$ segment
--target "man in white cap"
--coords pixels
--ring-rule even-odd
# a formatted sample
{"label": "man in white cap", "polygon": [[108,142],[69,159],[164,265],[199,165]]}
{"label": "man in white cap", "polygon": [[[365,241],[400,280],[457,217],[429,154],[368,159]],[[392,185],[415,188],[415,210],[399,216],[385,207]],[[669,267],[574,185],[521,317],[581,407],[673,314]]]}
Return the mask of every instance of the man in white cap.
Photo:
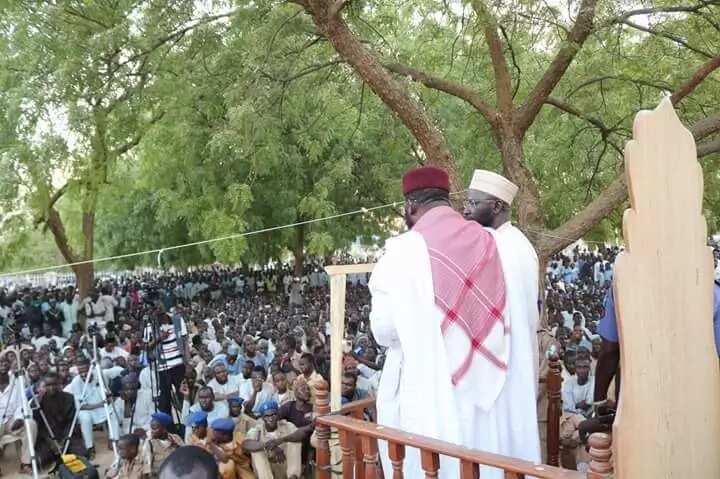
{"label": "man in white cap", "polygon": [[494,236],[503,269],[507,292],[506,313],[509,317],[511,335],[510,354],[506,383],[496,402],[496,412],[499,419],[499,448],[498,453],[540,463],[540,450],[536,400],[538,360],[537,338],[536,333],[539,319],[538,304],[538,257],[532,245],[523,233],[510,222],[511,204],[518,190],[517,186],[502,176],[486,170],[475,170],[464,205],[464,215],[466,219],[475,221],[486,227]]}

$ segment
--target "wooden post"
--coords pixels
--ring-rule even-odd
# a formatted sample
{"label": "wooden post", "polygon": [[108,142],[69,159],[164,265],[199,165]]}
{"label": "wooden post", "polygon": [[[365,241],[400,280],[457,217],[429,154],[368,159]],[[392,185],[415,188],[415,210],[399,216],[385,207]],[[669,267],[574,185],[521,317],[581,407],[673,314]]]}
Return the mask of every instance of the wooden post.
{"label": "wooden post", "polygon": [[340,410],[341,404],[342,365],[343,353],[345,309],[346,281],[346,274],[330,275],[331,293],[331,338],[330,342],[331,348],[331,367],[330,390],[330,404],[332,411]]}
{"label": "wooden post", "polygon": [[625,166],[631,208],[625,211],[623,225],[626,250],[618,256],[615,266],[615,301],[619,332],[622,373],[622,391],[613,431],[613,452],[615,476],[621,479],[648,478],[720,478],[720,455],[718,451],[718,433],[720,429],[720,370],[713,340],[713,255],[707,244],[707,228],[703,215],[703,173],[697,160],[695,139],[679,120],[669,99],[665,98],[655,110],[638,112],[633,125],[633,139],[625,147]]}
{"label": "wooden post", "polygon": [[398,443],[388,442],[388,452],[390,460],[392,465],[393,471],[393,479],[403,479],[403,464],[405,457],[405,446]]}
{"label": "wooden post", "polygon": [[347,274],[362,273],[367,273],[372,271],[374,264],[361,264],[357,265],[341,265],[329,266],[325,269],[330,278],[330,291],[331,295],[330,308],[331,336],[330,342],[331,354],[330,405],[333,411],[340,410],[341,404],[342,364],[345,323],[345,313],[346,291]]}
{"label": "wooden post", "polygon": [[354,476],[354,449],[356,447],[356,442],[355,435],[348,430],[338,430],[339,438],[342,455],[342,475],[343,479],[352,479]]}
{"label": "wooden post", "polygon": [[612,454],[611,447],[611,437],[605,433],[593,433],[587,442],[590,446],[589,454],[591,457],[591,461],[589,465],[588,479],[604,479],[609,477],[612,473],[613,469],[611,461]]}
{"label": "wooden post", "polygon": [[562,386],[561,365],[558,355],[549,358],[549,367],[546,379],[547,393],[548,397],[547,418],[547,432],[546,437],[547,445],[547,460],[549,465],[559,466],[560,448],[560,420],[562,412],[561,389]]}
{"label": "wooden post", "polygon": [[[330,452],[329,440],[330,438],[330,427],[318,423],[315,429],[315,433],[317,437],[316,462],[317,466],[316,478],[320,479],[330,479],[331,475]],[[330,411],[327,382],[323,382],[318,384],[316,390],[316,398],[314,406],[314,410],[315,416],[327,415]]]}

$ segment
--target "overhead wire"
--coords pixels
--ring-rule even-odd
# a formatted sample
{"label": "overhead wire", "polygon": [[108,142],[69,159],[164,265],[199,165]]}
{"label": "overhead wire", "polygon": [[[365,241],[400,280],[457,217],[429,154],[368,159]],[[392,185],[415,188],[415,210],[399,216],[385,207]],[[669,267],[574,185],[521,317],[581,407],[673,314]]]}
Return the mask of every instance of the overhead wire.
{"label": "overhead wire", "polygon": [[[56,270],[69,267],[113,261],[151,254],[162,254],[168,251],[235,239],[306,225],[317,223],[360,214],[365,214],[370,212],[403,204],[403,200],[388,203],[367,208],[363,207],[352,211],[330,215],[324,217],[306,220],[239,233],[186,243],[161,247],[147,250],[97,258],[55,265],[24,269],[24,270],[4,272],[0,273],[0,277],[9,276],[19,276]],[[556,239],[562,239],[573,243],[578,240],[553,235],[549,233],[528,228],[523,229],[533,234],[549,237]],[[586,243],[605,245],[605,242],[585,240]],[[465,190],[450,193],[451,196],[465,193]]]}

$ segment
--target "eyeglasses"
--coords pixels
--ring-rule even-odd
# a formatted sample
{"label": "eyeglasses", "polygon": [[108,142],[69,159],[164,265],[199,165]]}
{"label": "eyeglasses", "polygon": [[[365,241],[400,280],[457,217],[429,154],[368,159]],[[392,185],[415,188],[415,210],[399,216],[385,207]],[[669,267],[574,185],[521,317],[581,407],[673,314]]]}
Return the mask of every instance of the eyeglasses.
{"label": "eyeglasses", "polygon": [[480,203],[485,202],[494,202],[498,201],[497,199],[493,199],[489,198],[474,200],[476,199],[465,198],[462,204],[466,207],[473,207],[473,208],[477,207]]}

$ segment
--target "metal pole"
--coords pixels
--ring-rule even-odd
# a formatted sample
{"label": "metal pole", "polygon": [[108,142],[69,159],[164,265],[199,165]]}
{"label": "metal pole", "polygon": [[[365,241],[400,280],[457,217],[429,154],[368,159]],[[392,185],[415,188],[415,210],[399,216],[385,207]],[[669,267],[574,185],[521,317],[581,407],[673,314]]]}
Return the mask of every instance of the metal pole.
{"label": "metal pole", "polygon": [[93,334],[93,355],[94,357],[92,366],[89,374],[92,374],[93,370],[97,371],[98,378],[98,382],[106,416],[109,437],[111,442],[114,455],[114,461],[113,465],[119,464],[119,456],[117,448],[117,439],[115,436],[114,426],[110,414],[110,408],[108,403],[104,380],[99,362],[97,360],[98,355],[97,354],[96,336]]}
{"label": "metal pole", "polygon": [[19,380],[21,400],[21,405],[24,421],[24,425],[28,441],[28,445],[34,479],[38,479],[39,475],[38,468],[37,459],[35,455],[35,448],[32,436],[32,434],[28,425],[32,418],[29,405],[25,393],[24,376],[18,368],[15,373]]}

